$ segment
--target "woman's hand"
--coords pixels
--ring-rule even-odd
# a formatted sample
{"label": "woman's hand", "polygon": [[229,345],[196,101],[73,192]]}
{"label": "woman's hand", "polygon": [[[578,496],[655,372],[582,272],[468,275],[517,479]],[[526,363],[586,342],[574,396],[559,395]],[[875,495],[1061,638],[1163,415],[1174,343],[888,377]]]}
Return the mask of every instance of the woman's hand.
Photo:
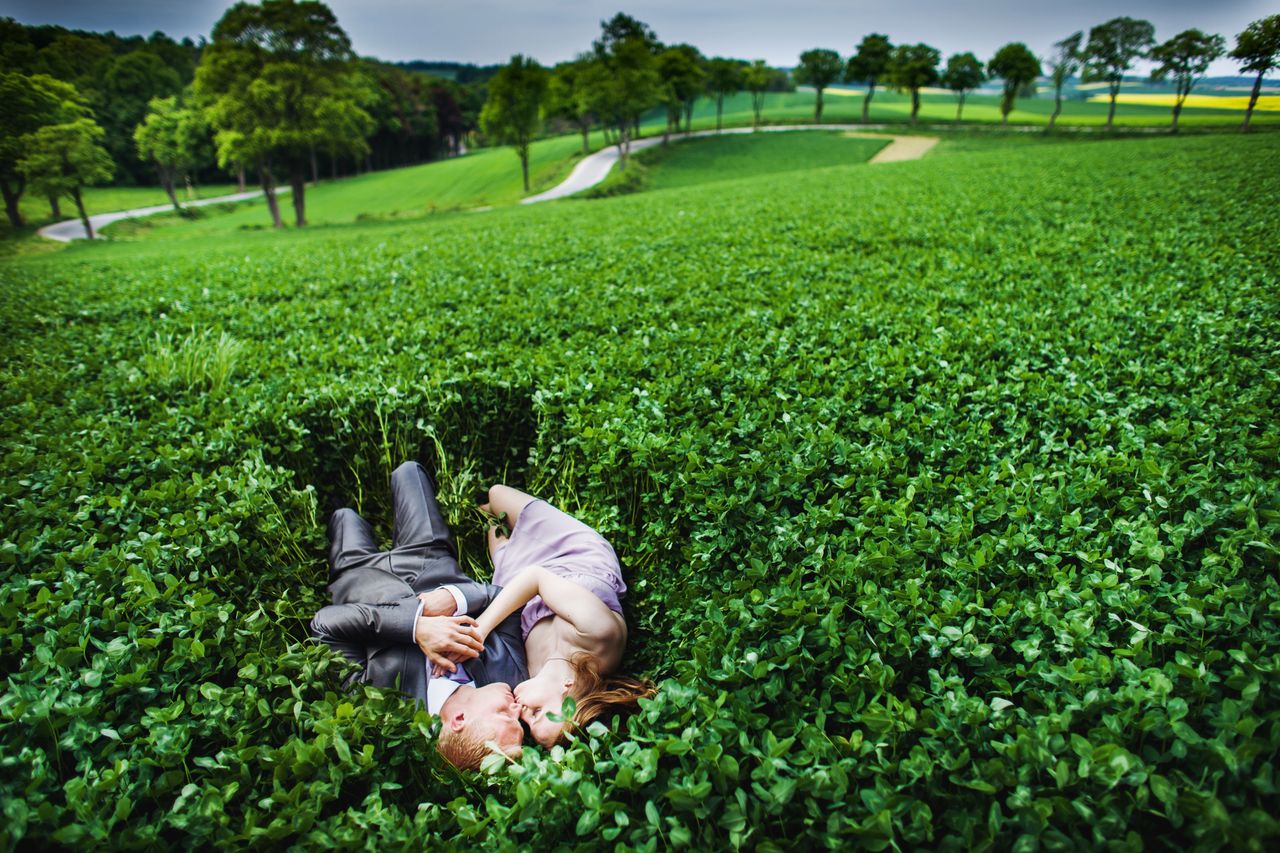
{"label": "woman's hand", "polygon": [[434,672],[453,673],[456,669],[456,663],[477,657],[483,649],[483,641],[476,626],[476,620],[468,616],[425,616],[419,618],[415,628],[415,641],[433,667]]}

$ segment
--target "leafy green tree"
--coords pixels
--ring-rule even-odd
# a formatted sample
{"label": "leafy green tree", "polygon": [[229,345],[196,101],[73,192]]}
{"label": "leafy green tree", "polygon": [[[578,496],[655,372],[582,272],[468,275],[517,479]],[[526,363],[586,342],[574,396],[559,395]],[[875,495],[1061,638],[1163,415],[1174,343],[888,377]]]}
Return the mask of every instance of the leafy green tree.
{"label": "leafy green tree", "polygon": [[728,96],[732,96],[743,90],[744,85],[743,76],[745,65],[742,61],[716,57],[708,62],[708,88],[716,101],[716,129],[719,133],[722,128],[722,116],[724,99]]}
{"label": "leafy green tree", "polygon": [[863,38],[854,54],[849,60],[845,70],[845,82],[864,83],[869,87],[863,102],[862,123],[866,124],[869,120],[869,107],[874,94],[877,82],[885,73],[894,48],[886,35],[872,33]]}
{"label": "leafy green tree", "polygon": [[1055,90],[1055,104],[1045,132],[1051,132],[1061,111],[1062,101],[1062,90],[1067,79],[1080,68],[1081,43],[1083,39],[1083,32],[1077,31],[1065,39],[1054,44],[1054,52],[1048,60],[1050,78]]}
{"label": "leafy green tree", "polygon": [[833,50],[816,48],[800,53],[800,65],[795,69],[794,75],[797,82],[813,86],[816,91],[815,115],[814,122],[820,124],[823,107],[823,91],[841,78],[845,66],[838,53]]}
{"label": "leafy green tree", "polygon": [[1172,116],[1171,132],[1177,133],[1179,116],[1185,102],[1196,82],[1203,77],[1211,63],[1225,53],[1225,41],[1223,36],[1206,34],[1197,29],[1188,29],[1152,49],[1149,56],[1158,65],[1152,72],[1152,80],[1162,80],[1172,76],[1176,86],[1176,98]]}
{"label": "leafy green tree", "polygon": [[360,105],[363,96],[348,38],[329,8],[320,2],[295,3],[291,0],[264,0],[261,6],[239,3],[229,9],[215,26],[196,73],[195,89],[215,130],[219,164],[226,168],[236,164],[251,165],[258,173],[275,227],[282,226],[275,192],[277,167],[288,171],[297,226],[305,225],[305,192],[307,168],[317,145],[328,145],[360,156],[368,151],[367,135],[373,131],[372,119]]}
{"label": "leafy green tree", "polygon": [[958,95],[956,122],[961,120],[963,107],[967,94],[982,84],[986,78],[983,66],[972,52],[952,55],[948,60],[947,66],[941,77],[942,84]]}
{"label": "leafy green tree", "polygon": [[1042,69],[1039,61],[1023,43],[1009,43],[998,50],[988,64],[990,75],[1003,79],[1003,90],[1001,102],[1002,125],[1007,125],[1009,114],[1012,110],[1018,93],[1034,94],[1034,85],[1036,78],[1040,76]]}
{"label": "leafy green tree", "polygon": [[[706,74],[701,65],[701,54],[690,45],[677,45],[666,48],[657,56],[657,72],[661,84],[660,99],[666,108],[667,120],[664,136],[664,144],[669,137],[673,124],[678,133],[681,116],[705,88]],[[686,123],[686,131],[690,129]]]}
{"label": "leafy green tree", "polygon": [[616,142],[620,153],[619,169],[625,169],[630,151],[630,142],[641,115],[657,101],[661,84],[656,65],[656,56],[661,44],[648,26],[629,16],[620,13],[602,25],[602,35],[593,44],[594,54],[605,72],[599,83],[599,105],[603,115],[617,130]]}
{"label": "leafy green tree", "polygon": [[904,45],[896,47],[892,50],[884,76],[897,91],[910,91],[912,105],[910,120],[912,124],[916,123],[920,104],[919,93],[921,88],[938,82],[939,78],[937,67],[941,57],[939,50],[922,43],[913,45]]}
{"label": "leafy green tree", "polygon": [[[434,158],[443,147],[430,91],[432,80],[425,74],[362,58],[356,64],[353,76],[355,103],[371,118],[372,130],[366,140],[365,165],[375,164],[382,168],[414,164]],[[344,146],[340,137],[317,144],[314,150],[327,156],[330,177],[337,178],[339,162],[351,155],[358,170],[360,151]],[[313,165],[313,181],[318,182],[318,155]]]}
{"label": "leafy green tree", "polygon": [[549,74],[546,101],[546,111],[548,115],[566,120],[578,130],[582,138],[582,151],[584,155],[590,152],[589,136],[591,128],[596,120],[596,99],[600,84],[599,69],[592,56],[584,55],[571,62],[559,63]]}
{"label": "leafy green tree", "polygon": [[528,160],[530,144],[540,128],[541,105],[547,88],[547,71],[534,60],[517,54],[490,80],[488,97],[480,116],[481,126],[485,133],[496,140],[514,147],[521,163],[524,191],[530,191]]}
{"label": "leafy green tree", "polygon": [[78,90],[87,91],[101,85],[105,69],[113,63],[114,55],[110,47],[102,40],[69,33],[59,36],[39,50],[36,63],[39,71],[76,86]]}
{"label": "leafy green tree", "polygon": [[1124,74],[1136,59],[1143,57],[1154,41],[1154,26],[1146,20],[1118,17],[1090,29],[1088,40],[1082,52],[1085,81],[1100,80],[1109,83],[1110,106],[1105,128],[1112,129],[1117,98]]}
{"label": "leafy green tree", "polygon": [[134,138],[140,158],[154,163],[160,182],[175,210],[181,210],[175,191],[176,181],[185,174],[190,166],[188,159],[192,152],[184,135],[183,116],[184,110],[178,106],[176,97],[152,99],[147,116],[135,129]]}
{"label": "leafy green tree", "polygon": [[757,59],[743,70],[743,80],[745,88],[751,93],[753,114],[753,128],[758,130],[762,121],[762,113],[765,95],[769,89],[774,77],[773,70],[762,59]]}
{"label": "leafy green tree", "polygon": [[138,50],[115,57],[106,67],[101,82],[91,89],[90,102],[95,116],[105,131],[105,146],[122,171],[142,180],[148,170],[146,161],[138,157],[133,137],[134,130],[147,114],[152,99],[176,96],[182,90],[182,82],[177,72],[167,66],[161,58],[145,50]]}
{"label": "leafy green tree", "polygon": [[194,185],[195,176],[199,170],[216,163],[216,154],[213,144],[212,131],[206,119],[205,113],[188,100],[178,112],[177,117],[176,137],[179,153],[184,166],[181,174],[186,184],[188,201],[195,198]]}
{"label": "leafy green tree", "polygon": [[1232,58],[1240,62],[1243,71],[1257,74],[1241,129],[1248,130],[1252,113],[1259,97],[1264,76],[1272,69],[1280,65],[1280,13],[1252,22],[1244,31],[1237,35],[1237,46],[1228,54]]}
{"label": "leafy green tree", "polygon": [[23,143],[28,152],[17,164],[18,169],[32,185],[47,194],[55,196],[66,194],[73,198],[89,238],[95,237],[82,197],[82,188],[110,180],[114,173],[114,163],[102,144],[105,134],[102,128],[90,118],[78,118],[69,122],[43,126],[25,137]]}
{"label": "leafy green tree", "polygon": [[75,87],[46,75],[27,75],[11,72],[0,73],[0,139],[0,191],[3,195],[7,217],[14,228],[24,225],[19,204],[27,183],[27,176],[17,165],[29,151],[27,146],[30,135],[44,125],[58,124],[86,116],[87,112]]}

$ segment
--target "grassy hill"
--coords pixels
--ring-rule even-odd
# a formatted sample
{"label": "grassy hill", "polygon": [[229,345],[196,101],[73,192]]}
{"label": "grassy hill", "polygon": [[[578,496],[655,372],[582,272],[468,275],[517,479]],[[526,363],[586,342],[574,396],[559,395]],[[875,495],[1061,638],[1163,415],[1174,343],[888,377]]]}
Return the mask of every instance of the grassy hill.
{"label": "grassy hill", "polygon": [[[442,212],[513,203],[523,195],[513,154],[506,148],[477,150],[466,157],[322,184],[308,192],[308,220],[321,225],[348,223],[361,218],[414,218]],[[202,211],[200,223],[169,215],[113,226],[109,233],[116,238],[131,238],[180,225],[174,233],[197,238],[270,226],[263,202],[249,202],[232,209]],[[569,172],[579,153],[578,137],[564,136],[535,142],[531,170],[535,191],[553,186]],[[1219,94],[1206,92],[1197,96],[1183,113],[1182,126],[1188,129],[1235,126],[1242,118],[1238,93]],[[91,213],[164,203],[160,188],[94,188],[86,194]],[[764,120],[769,124],[811,122],[815,94],[804,89],[791,93],[771,93],[765,97]],[[827,91],[824,121],[851,124],[860,120],[864,90],[853,87],[835,87]],[[1164,102],[1120,104],[1117,114],[1118,128],[1155,128],[1168,125],[1170,109]],[[1059,123],[1065,127],[1097,127],[1105,122],[1108,104],[1094,100],[1067,99]],[[881,89],[872,101],[871,122],[905,125],[910,109],[909,96]],[[990,125],[1000,122],[998,96],[980,93],[969,96],[964,113],[965,124]],[[955,98],[948,94],[929,92],[922,95],[921,123],[950,123],[955,117]],[[1020,99],[1009,120],[1015,124],[1046,124],[1053,105],[1048,98]],[[748,93],[726,99],[723,121],[728,126],[750,125],[753,120]],[[47,202],[27,193],[22,210],[34,227],[49,221]],[[694,112],[695,129],[715,127],[714,101],[699,99]],[[1263,127],[1280,123],[1280,113],[1264,100],[1253,121]],[[660,134],[666,119],[656,111],[642,122],[645,135]],[[233,191],[229,185],[200,188],[200,198]],[[1156,90],[1137,86],[1126,91],[1126,97],[1147,98]],[[590,140],[593,150],[605,143],[597,131]],[[68,201],[63,205],[66,216],[74,213]],[[6,226],[0,236],[10,237]]]}
{"label": "grassy hill", "polygon": [[670,144],[637,151],[626,170],[614,169],[601,184],[581,195],[592,198],[646,189],[676,189],[716,182],[754,179],[769,175],[866,162],[888,143],[882,139],[856,139],[843,132],[811,131],[790,131],[753,134],[736,134],[717,137],[674,138]]}
{"label": "grassy hill", "polygon": [[[509,147],[476,150],[462,157],[322,183],[307,190],[307,218],[312,225],[335,225],[370,219],[419,218],[436,213],[515,202],[524,195],[518,158]],[[272,227],[265,203],[259,199],[226,209],[209,211],[196,222],[168,215],[120,223],[105,232],[116,239],[151,235],[162,230],[168,236],[198,239]],[[538,141],[531,147],[530,180],[535,189],[550,188],[566,176],[581,152],[580,136],[564,136]],[[280,198],[286,224],[292,222],[292,211],[286,196]],[[596,148],[603,143],[596,133],[593,143]]]}
{"label": "grassy hill", "polygon": [[[810,90],[800,89],[791,93],[770,93],[766,97],[762,118],[770,124],[812,121],[816,94]],[[865,88],[837,87],[825,91],[823,120],[836,123],[860,121]],[[904,123],[910,118],[910,95],[878,88],[871,102],[870,120],[875,123]],[[1122,127],[1166,127],[1171,119],[1171,107],[1140,104],[1125,104],[1117,107],[1116,124]],[[1095,127],[1105,124],[1108,104],[1085,100],[1065,100],[1059,123],[1065,126]],[[1230,109],[1187,107],[1180,122],[1185,127],[1202,126],[1228,127],[1242,122],[1243,114],[1232,97]],[[1052,98],[1019,98],[1009,117],[1011,124],[1046,125],[1053,108]],[[920,121],[946,123],[955,120],[956,100],[953,95],[930,92],[921,95]],[[999,95],[973,94],[967,98],[962,118],[968,123],[1000,123]],[[724,122],[737,125],[752,124],[750,94],[742,93],[724,101]],[[697,102],[694,115],[694,128],[715,127],[715,104],[709,98]],[[1254,122],[1269,124],[1280,122],[1280,111],[1259,111],[1254,114]],[[654,127],[661,123],[655,118]]]}
{"label": "grassy hill", "polygon": [[[238,234],[236,240],[107,242],[0,264],[0,454],[0,566],[1,754],[12,758],[0,780],[9,846],[378,846],[983,848],[1274,847],[1280,640],[1277,301],[1280,135],[1227,135],[1008,145],[881,167],[837,166],[588,202],[506,208],[475,215]],[[387,475],[403,458],[420,458],[434,474],[465,565],[484,577],[483,522],[472,509],[484,485],[501,479],[545,496],[604,532],[623,558],[632,641],[623,668],[659,679],[661,689],[623,733],[594,728],[565,750],[532,750],[488,779],[459,778],[432,753],[433,719],[391,692],[340,686],[350,667],[307,640],[306,621],[326,600],[324,506],[351,501],[389,535]]]}
{"label": "grassy hill", "polygon": [[[86,209],[91,214],[168,204],[168,198],[161,187],[88,187],[83,192]],[[54,221],[47,199],[26,191],[20,201],[20,209],[29,231]],[[211,198],[237,192],[236,184],[214,184],[196,188],[195,198]],[[62,219],[74,218],[78,215],[73,200],[65,197],[60,204]],[[0,218],[0,240],[18,237],[12,231],[6,218]],[[188,198],[184,189],[179,194],[179,201],[184,202]]]}

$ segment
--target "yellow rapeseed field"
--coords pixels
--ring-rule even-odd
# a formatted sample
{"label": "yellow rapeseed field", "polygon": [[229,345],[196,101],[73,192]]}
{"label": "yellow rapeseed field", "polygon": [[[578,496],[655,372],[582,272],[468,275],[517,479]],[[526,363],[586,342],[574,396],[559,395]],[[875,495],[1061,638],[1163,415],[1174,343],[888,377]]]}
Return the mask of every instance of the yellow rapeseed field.
{"label": "yellow rapeseed field", "polygon": [[[1248,106],[1249,96],[1220,96],[1191,94],[1183,106],[1190,108],[1205,108],[1239,110],[1243,111]],[[1175,94],[1154,94],[1120,93],[1117,97],[1117,104],[1129,104],[1173,107],[1176,99]],[[1259,98],[1254,110],[1261,111],[1280,111],[1280,95],[1265,95]],[[1110,99],[1105,93],[1089,97],[1090,102],[1106,102]]]}

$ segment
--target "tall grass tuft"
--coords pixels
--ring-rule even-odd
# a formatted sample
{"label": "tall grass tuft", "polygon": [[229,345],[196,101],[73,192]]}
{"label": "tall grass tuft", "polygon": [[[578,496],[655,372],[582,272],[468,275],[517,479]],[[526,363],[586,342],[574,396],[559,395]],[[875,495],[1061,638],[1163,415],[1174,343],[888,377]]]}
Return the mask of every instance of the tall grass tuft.
{"label": "tall grass tuft", "polygon": [[215,392],[225,390],[247,346],[224,331],[217,334],[207,331],[193,330],[185,336],[169,333],[158,333],[143,359],[143,371],[156,385],[164,387],[178,387]]}

